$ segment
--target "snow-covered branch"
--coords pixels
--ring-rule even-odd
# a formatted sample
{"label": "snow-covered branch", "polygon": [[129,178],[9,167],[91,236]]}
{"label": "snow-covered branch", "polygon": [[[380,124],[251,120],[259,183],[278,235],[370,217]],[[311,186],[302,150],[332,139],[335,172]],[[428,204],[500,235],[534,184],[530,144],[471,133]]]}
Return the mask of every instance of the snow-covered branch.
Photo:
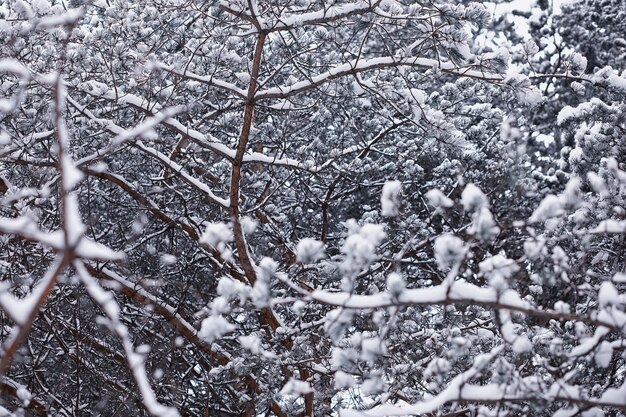
{"label": "snow-covered branch", "polygon": [[283,99],[315,88],[335,79],[372,70],[403,67],[421,68],[425,70],[438,70],[460,76],[473,78],[490,82],[501,82],[505,78],[501,75],[482,71],[474,66],[460,67],[449,61],[444,62],[422,57],[397,57],[389,56],[374,58],[353,60],[347,63],[336,66],[320,74],[313,76],[306,80],[298,81],[288,86],[275,87],[261,90],[255,94],[255,100],[270,99]]}

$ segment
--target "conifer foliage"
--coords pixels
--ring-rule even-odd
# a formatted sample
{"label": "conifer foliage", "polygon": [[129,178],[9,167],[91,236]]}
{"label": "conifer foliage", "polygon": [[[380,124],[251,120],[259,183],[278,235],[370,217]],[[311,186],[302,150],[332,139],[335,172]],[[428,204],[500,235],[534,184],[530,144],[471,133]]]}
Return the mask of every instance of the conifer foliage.
{"label": "conifer foliage", "polygon": [[618,416],[626,414],[626,72],[623,1],[581,0],[556,12],[541,0],[526,16],[492,15],[486,5],[459,0],[94,0],[7,0],[0,7],[0,416],[334,416]]}

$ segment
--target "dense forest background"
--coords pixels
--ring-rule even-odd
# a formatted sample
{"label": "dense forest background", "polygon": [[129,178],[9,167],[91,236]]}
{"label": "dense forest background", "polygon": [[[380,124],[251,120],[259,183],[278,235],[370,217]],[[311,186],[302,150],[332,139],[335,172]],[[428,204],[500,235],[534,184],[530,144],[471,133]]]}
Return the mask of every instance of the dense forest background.
{"label": "dense forest background", "polygon": [[622,0],[527,1],[523,6],[455,0],[94,0],[0,0],[0,415],[5,416],[519,416],[626,416],[626,3]]}

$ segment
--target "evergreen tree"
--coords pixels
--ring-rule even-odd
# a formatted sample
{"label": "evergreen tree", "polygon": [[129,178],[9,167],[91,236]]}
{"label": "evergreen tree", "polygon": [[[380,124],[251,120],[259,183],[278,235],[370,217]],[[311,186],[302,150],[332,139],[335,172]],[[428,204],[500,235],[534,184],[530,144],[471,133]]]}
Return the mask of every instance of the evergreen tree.
{"label": "evergreen tree", "polygon": [[[66,2],[43,0],[14,0],[0,6],[0,144],[0,341],[0,410],[8,415],[314,416],[459,415],[620,415],[626,410],[623,348],[625,271],[623,249],[626,184],[623,56],[620,52],[621,3],[583,1],[554,17],[545,4],[528,15],[532,38],[526,41],[506,19],[493,20],[485,7],[473,2],[369,0],[235,0],[213,1],[177,0]],[[608,45],[591,55],[592,45]],[[590,16],[581,26],[577,16]]]}

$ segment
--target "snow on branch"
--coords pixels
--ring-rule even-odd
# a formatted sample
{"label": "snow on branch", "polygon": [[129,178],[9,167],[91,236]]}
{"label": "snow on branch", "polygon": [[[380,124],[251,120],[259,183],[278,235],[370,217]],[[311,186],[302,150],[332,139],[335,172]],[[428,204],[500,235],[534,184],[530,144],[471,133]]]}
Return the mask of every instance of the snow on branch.
{"label": "snow on branch", "polygon": [[120,339],[126,355],[126,360],[141,394],[141,398],[144,406],[152,416],[159,417],[178,417],[179,413],[175,408],[162,405],[157,399],[155,394],[151,386],[144,366],[146,353],[138,351],[133,345],[128,329],[121,321],[119,316],[120,308],[111,293],[103,289],[89,273],[81,262],[74,262],[74,266],[81,281],[94,301],[100,305],[107,315],[110,322],[110,328]]}
{"label": "snow on branch", "polygon": [[[0,233],[15,235],[29,241],[35,242],[51,248],[56,252],[63,253],[66,249],[64,238],[64,233],[60,230],[49,232],[43,232],[31,218],[25,216],[17,218],[0,218]],[[93,241],[84,236],[80,236],[80,240],[76,241],[71,249],[75,256],[87,259],[116,261],[125,259],[124,253],[114,251],[106,246]]]}
{"label": "snow on branch", "polygon": [[382,0],[358,0],[356,2],[325,7],[317,11],[297,14],[297,13],[279,16],[274,23],[266,23],[263,29],[270,32],[288,30],[298,27],[308,25],[318,25],[330,23],[353,16],[371,12],[381,4]]}
{"label": "snow on branch", "polygon": [[460,67],[450,61],[444,62],[422,57],[393,57],[389,56],[366,59],[356,59],[344,64],[336,66],[323,73],[313,76],[309,79],[296,82],[289,86],[274,87],[258,91],[255,95],[255,100],[272,99],[283,99],[312,89],[338,78],[371,70],[401,67],[414,67],[426,69],[436,69],[459,76],[474,78],[490,82],[502,82],[505,78],[501,75],[482,71],[474,66]]}
{"label": "snow on branch", "polygon": [[500,345],[495,347],[488,353],[477,356],[474,360],[473,366],[465,372],[461,373],[452,379],[444,390],[429,400],[423,402],[402,407],[387,404],[376,407],[368,411],[344,410],[340,412],[340,417],[374,417],[416,415],[431,413],[435,411],[445,404],[452,402],[465,400],[467,396],[472,397],[478,397],[486,401],[500,400],[502,397],[501,389],[496,386],[487,386],[473,385],[469,383],[471,379],[479,375],[486,369],[490,362],[504,350],[505,345]]}
{"label": "snow on branch", "polygon": [[198,180],[185,172],[183,167],[170,159],[165,155],[153,148],[145,146],[141,141],[138,141],[134,144],[140,149],[151,156],[155,157],[165,165],[181,176],[185,181],[197,189],[201,191],[212,201],[225,208],[229,207],[229,200],[216,196],[210,188],[204,183]]}
{"label": "snow on branch", "polygon": [[[168,117],[161,121],[162,124],[186,137],[203,148],[208,149],[230,160],[234,159],[236,154],[235,150],[222,143],[219,139],[212,135],[207,133],[203,133],[188,126],[184,125],[173,117]],[[116,97],[115,93],[109,90],[108,87],[100,86],[97,90],[83,85],[82,90],[95,96],[105,98],[122,104],[126,104],[148,113],[152,114],[152,110],[148,103],[148,101],[136,95],[128,94],[121,97]],[[248,151],[243,157],[243,163],[260,163],[279,166],[289,167],[301,170],[315,172],[318,170],[314,167],[310,167],[303,163],[294,159],[268,155],[258,152],[252,152]],[[106,126],[113,128],[108,121]],[[78,108],[83,108],[77,102]],[[158,118],[158,113],[152,116]],[[160,110],[157,105],[155,110]]]}
{"label": "snow on branch", "polygon": [[163,63],[158,63],[157,67],[176,75],[185,78],[222,89],[230,92],[241,98],[245,98],[247,94],[245,90],[236,86],[236,85],[226,81],[221,80],[211,76],[205,76],[194,73],[186,69],[182,71],[176,67],[171,65],[167,65]]}
{"label": "snow on branch", "polygon": [[605,326],[615,331],[622,332],[626,331],[626,314],[618,314],[614,311],[610,313],[603,311],[596,317],[570,314],[559,311],[553,311],[536,308],[521,298],[515,290],[510,289],[500,292],[494,287],[480,287],[462,280],[458,280],[427,288],[406,289],[400,294],[381,293],[368,295],[364,295],[347,292],[333,292],[321,290],[315,290],[311,292],[300,291],[312,300],[325,304],[350,309],[372,309],[396,306],[461,304],[486,306],[492,308],[520,312],[532,316],[557,319],[577,320],[591,324]]}

